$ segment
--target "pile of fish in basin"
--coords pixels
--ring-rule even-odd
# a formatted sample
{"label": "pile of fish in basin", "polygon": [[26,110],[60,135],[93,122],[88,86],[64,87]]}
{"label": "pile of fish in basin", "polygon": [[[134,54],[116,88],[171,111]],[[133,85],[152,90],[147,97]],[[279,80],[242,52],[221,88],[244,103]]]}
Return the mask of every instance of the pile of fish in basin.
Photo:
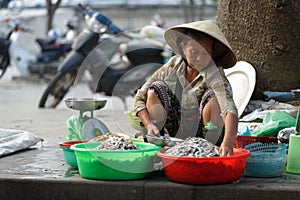
{"label": "pile of fish in basin", "polygon": [[149,176],[154,169],[154,163],[156,155],[161,158],[163,169],[167,178],[172,181],[181,183],[192,184],[217,184],[234,182],[240,179],[244,171],[247,157],[250,156],[250,151],[243,149],[234,149],[234,156],[220,157],[219,148],[206,140],[198,137],[191,137],[180,141],[176,140],[173,144],[162,147],[151,143],[147,143],[140,141],[135,141],[123,135],[110,133],[109,134],[100,136],[91,140],[73,144],[69,149],[75,152],[79,173],[83,178],[107,180],[128,180],[145,178]]}
{"label": "pile of fish in basin", "polygon": [[190,184],[217,184],[228,183],[236,181],[242,177],[245,168],[247,156],[250,156],[250,151],[243,149],[238,149],[234,148],[234,156],[220,156],[219,148],[203,138],[195,137],[190,137],[170,148],[164,148],[159,151],[157,155],[161,157],[165,174],[169,180],[176,182]]}
{"label": "pile of fish in basin", "polygon": [[139,179],[148,177],[153,170],[154,163],[154,159],[157,153],[162,147],[150,143],[138,142],[134,142],[129,138],[115,134],[107,134],[96,138],[85,143],[81,143],[73,145],[70,147],[75,153],[77,161],[79,173],[83,178],[109,180],[126,180]]}

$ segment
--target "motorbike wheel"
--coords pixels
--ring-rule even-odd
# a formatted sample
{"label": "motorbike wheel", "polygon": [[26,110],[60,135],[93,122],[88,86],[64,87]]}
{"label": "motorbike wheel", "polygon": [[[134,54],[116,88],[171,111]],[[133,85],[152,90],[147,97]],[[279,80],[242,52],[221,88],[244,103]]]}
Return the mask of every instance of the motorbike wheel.
{"label": "motorbike wheel", "polygon": [[75,81],[76,75],[76,71],[70,71],[72,72],[62,73],[58,73],[51,81],[44,92],[40,100],[39,104],[39,108],[55,108],[61,101]]}
{"label": "motorbike wheel", "polygon": [[0,54],[0,78],[3,76],[6,71],[7,68],[9,64],[9,55],[7,54]]}

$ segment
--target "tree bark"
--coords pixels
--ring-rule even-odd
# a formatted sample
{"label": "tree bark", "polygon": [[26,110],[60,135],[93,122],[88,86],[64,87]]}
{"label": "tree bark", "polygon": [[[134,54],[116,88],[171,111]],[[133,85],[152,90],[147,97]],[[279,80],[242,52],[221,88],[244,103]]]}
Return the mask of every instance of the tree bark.
{"label": "tree bark", "polygon": [[51,28],[52,28],[52,24],[55,12],[59,6],[62,0],[57,0],[56,3],[52,3],[52,0],[46,0],[47,16],[47,20],[46,35]]}
{"label": "tree bark", "polygon": [[300,60],[300,0],[246,0],[221,0],[217,12],[217,21],[232,47],[237,56],[238,60],[243,60],[251,63],[256,70],[257,74],[257,78],[256,87],[252,99],[263,99],[263,91],[290,91],[291,89],[300,88],[300,72],[299,68]]}
{"label": "tree bark", "polygon": [[181,3],[183,14],[184,19],[186,23],[194,21],[195,17],[195,7],[194,0],[189,0],[187,4],[186,1],[187,0],[182,0]]}

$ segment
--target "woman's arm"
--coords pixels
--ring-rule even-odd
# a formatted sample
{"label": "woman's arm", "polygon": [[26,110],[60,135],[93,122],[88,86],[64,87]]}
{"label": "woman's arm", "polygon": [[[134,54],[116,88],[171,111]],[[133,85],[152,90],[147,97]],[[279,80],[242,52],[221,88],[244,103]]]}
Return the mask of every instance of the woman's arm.
{"label": "woman's arm", "polygon": [[228,156],[233,155],[233,150],[235,143],[237,134],[238,120],[237,116],[234,114],[230,112],[228,112],[225,117],[225,132],[224,136],[223,141],[220,147],[220,155],[223,156]]}
{"label": "woman's arm", "polygon": [[221,115],[224,121],[225,128],[225,132],[224,136],[223,141],[220,147],[220,152],[222,156],[226,156],[233,155],[233,149],[236,139],[238,123],[238,111],[235,104],[233,100],[232,88],[222,68],[214,66],[205,71],[207,85],[212,88],[219,103],[221,111]]}

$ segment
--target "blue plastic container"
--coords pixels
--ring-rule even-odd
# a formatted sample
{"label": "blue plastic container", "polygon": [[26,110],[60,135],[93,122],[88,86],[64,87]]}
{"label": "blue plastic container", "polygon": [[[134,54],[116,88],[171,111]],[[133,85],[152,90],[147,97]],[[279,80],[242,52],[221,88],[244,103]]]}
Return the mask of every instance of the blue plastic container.
{"label": "blue plastic container", "polygon": [[246,165],[244,173],[245,176],[258,177],[275,177],[283,175],[283,174],[285,170],[287,158],[287,152],[286,154],[287,145],[285,144],[270,143],[268,144],[258,143],[255,143],[247,145],[244,148],[250,151],[251,155],[247,158]]}

